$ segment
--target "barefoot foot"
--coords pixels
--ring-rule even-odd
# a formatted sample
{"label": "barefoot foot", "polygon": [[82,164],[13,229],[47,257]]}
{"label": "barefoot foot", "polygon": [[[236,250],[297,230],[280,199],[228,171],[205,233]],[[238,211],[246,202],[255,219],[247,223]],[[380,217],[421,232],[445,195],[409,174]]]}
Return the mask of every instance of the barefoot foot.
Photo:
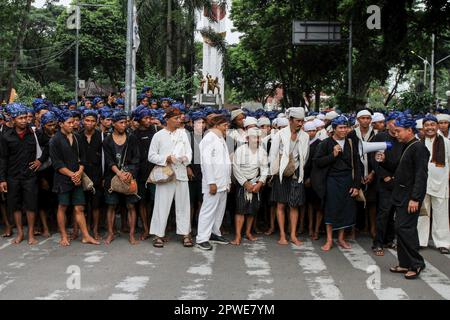
{"label": "barefoot foot", "polygon": [[326,242],[325,245],[324,244],[321,248],[322,251],[330,251],[333,246],[332,242]]}
{"label": "barefoot foot", "polygon": [[108,235],[104,242],[105,242],[106,245],[109,245],[114,239],[114,234],[108,234]]}
{"label": "barefoot foot", "polygon": [[67,237],[62,237],[59,243],[60,245],[66,247],[64,246],[69,246],[70,244],[70,243]]}
{"label": "barefoot foot", "polygon": [[84,244],[92,244],[99,245],[100,243],[100,242],[93,238],[89,236],[90,237],[83,237],[81,241]]}

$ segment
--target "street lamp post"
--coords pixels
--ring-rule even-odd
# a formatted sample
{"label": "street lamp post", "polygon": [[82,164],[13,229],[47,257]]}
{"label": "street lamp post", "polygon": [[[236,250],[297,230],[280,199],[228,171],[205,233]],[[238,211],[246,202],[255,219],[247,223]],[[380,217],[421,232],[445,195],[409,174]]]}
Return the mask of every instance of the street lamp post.
{"label": "street lamp post", "polygon": [[422,60],[424,64],[424,77],[423,82],[425,87],[426,86],[427,70],[427,64],[429,64],[428,60],[427,60],[419,55],[413,51],[410,52]]}

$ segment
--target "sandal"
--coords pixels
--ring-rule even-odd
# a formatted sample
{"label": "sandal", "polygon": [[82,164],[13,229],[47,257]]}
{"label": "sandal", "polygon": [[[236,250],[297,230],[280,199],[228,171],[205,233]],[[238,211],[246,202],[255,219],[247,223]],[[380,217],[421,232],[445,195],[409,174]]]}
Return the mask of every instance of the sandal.
{"label": "sandal", "polygon": [[163,248],[164,246],[164,242],[162,238],[157,237],[157,239],[156,237],[153,241],[153,246],[157,248]]}
{"label": "sandal", "polygon": [[441,254],[450,254],[450,250],[449,249],[444,247],[441,247],[439,248],[438,249]]}
{"label": "sandal", "polygon": [[193,247],[193,243],[191,237],[189,236],[184,236],[182,242],[184,247]]}
{"label": "sandal", "polygon": [[384,249],[380,247],[375,247],[372,249],[374,254],[377,256],[384,256]]}
{"label": "sandal", "polygon": [[396,267],[392,267],[388,270],[390,270],[390,272],[395,273],[401,273],[406,274],[409,270],[410,269],[399,267],[401,266],[394,266]]}
{"label": "sandal", "polygon": [[408,270],[408,272],[415,272],[411,275],[409,275],[405,274],[405,278],[411,280],[411,279],[415,279],[419,277],[420,274],[424,268],[422,267],[420,267],[415,270]]}

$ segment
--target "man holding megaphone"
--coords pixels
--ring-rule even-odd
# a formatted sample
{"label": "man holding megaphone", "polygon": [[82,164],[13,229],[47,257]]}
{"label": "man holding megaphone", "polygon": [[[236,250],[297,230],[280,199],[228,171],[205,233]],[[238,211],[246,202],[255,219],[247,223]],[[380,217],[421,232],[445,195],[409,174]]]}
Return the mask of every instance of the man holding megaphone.
{"label": "man holding megaphone", "polygon": [[[390,143],[392,147],[384,151],[372,153],[370,159],[376,174],[377,204],[376,227],[376,235],[373,241],[372,249],[375,255],[380,256],[384,256],[384,247],[395,248],[394,212],[390,198],[393,188],[393,178],[395,170],[400,159],[403,148],[403,144],[398,141],[395,136],[395,119],[401,114],[398,112],[392,112],[386,116],[386,124],[387,130],[379,133],[373,138],[374,143],[382,142],[383,143]],[[391,164],[390,167],[380,165],[381,156],[385,159],[385,163]]]}

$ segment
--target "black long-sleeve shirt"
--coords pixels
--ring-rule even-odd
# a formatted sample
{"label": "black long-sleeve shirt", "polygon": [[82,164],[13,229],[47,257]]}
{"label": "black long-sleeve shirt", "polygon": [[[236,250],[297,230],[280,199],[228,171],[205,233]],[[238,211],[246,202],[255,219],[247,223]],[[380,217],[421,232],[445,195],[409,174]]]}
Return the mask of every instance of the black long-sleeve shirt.
{"label": "black long-sleeve shirt", "polygon": [[378,185],[379,188],[385,190],[392,191],[393,185],[393,181],[385,183],[384,178],[389,177],[393,177],[402,153],[405,144],[399,142],[396,138],[392,136],[387,132],[381,132],[376,135],[375,136],[372,141],[375,142],[391,142],[392,146],[391,150],[385,150],[385,163],[380,163],[375,161],[375,157],[376,153],[371,153],[370,156],[372,167],[375,171]]}
{"label": "black long-sleeve shirt", "polygon": [[36,139],[31,128],[27,128],[22,140],[18,135],[16,129],[5,130],[0,136],[0,182],[4,182],[8,179],[26,179],[37,176],[35,171],[29,169],[30,163],[36,160]]}
{"label": "black long-sleeve shirt", "polygon": [[155,126],[151,126],[147,129],[143,129],[139,128],[132,133],[135,137],[138,143],[139,153],[140,157],[139,162],[139,168],[138,172],[137,177],[138,182],[145,183],[147,180],[154,165],[148,161],[148,154],[152,138],[157,131]]}
{"label": "black long-sleeve shirt", "polygon": [[[135,136],[127,134],[127,138],[123,148],[122,147],[120,158],[121,159],[125,158],[123,169],[131,173],[135,179],[138,177],[140,156],[139,151],[138,142]],[[121,169],[116,156],[115,143],[112,134],[104,139],[103,144],[103,149],[106,163],[104,177],[104,186],[107,191],[110,187],[111,181],[115,174],[112,170],[112,168],[115,164],[119,169]],[[126,156],[124,155],[126,150]]]}
{"label": "black long-sleeve shirt", "polygon": [[391,199],[394,206],[403,206],[407,205],[409,200],[422,202],[426,193],[428,174],[428,163],[430,154],[427,148],[423,142],[414,139],[406,144],[394,175],[394,185]]}
{"label": "black long-sleeve shirt", "polygon": [[58,169],[66,168],[73,172],[79,171],[81,165],[85,166],[85,157],[82,146],[80,148],[80,142],[81,138],[74,133],[72,146],[67,137],[59,130],[51,139],[49,143],[50,149],[50,156],[52,160],[52,165],[55,171],[53,185],[53,192],[60,193],[68,192],[74,189],[75,185],[69,177],[60,173]]}
{"label": "black long-sleeve shirt", "polygon": [[305,165],[304,170],[304,178],[305,182],[308,178],[310,178],[313,166],[313,160],[317,150],[318,145],[321,143],[321,140],[317,139],[311,144],[310,145],[310,149],[308,159]]}
{"label": "black long-sleeve shirt", "polygon": [[79,134],[80,138],[80,147],[82,148],[85,155],[85,166],[84,171],[89,178],[93,181],[95,187],[100,186],[103,175],[102,172],[102,136],[100,131],[95,130],[89,143],[87,137],[85,134],[85,129],[82,129]]}
{"label": "black long-sleeve shirt", "polygon": [[[39,159],[43,166],[50,158],[50,155],[49,144],[51,137],[45,133],[46,132],[42,129],[37,129],[36,132],[37,137],[42,151],[42,155]],[[47,168],[43,169],[38,172],[38,176],[40,179],[44,179],[51,185],[53,184],[54,170],[53,168],[50,164]]]}
{"label": "black long-sleeve shirt", "polygon": [[[361,164],[357,150],[357,146],[353,145],[353,155],[351,152],[350,142],[348,141],[352,139],[347,138],[344,145],[343,152],[336,157],[333,154],[334,146],[338,144],[334,139],[330,137],[322,141],[317,147],[317,149],[313,158],[313,168],[311,174],[311,182],[314,190],[322,200],[325,199],[326,189],[326,178],[330,175],[347,172],[350,176],[354,170],[353,184],[353,188],[361,189],[361,172],[360,168]],[[352,169],[352,156],[353,158],[353,165],[354,169]]]}

